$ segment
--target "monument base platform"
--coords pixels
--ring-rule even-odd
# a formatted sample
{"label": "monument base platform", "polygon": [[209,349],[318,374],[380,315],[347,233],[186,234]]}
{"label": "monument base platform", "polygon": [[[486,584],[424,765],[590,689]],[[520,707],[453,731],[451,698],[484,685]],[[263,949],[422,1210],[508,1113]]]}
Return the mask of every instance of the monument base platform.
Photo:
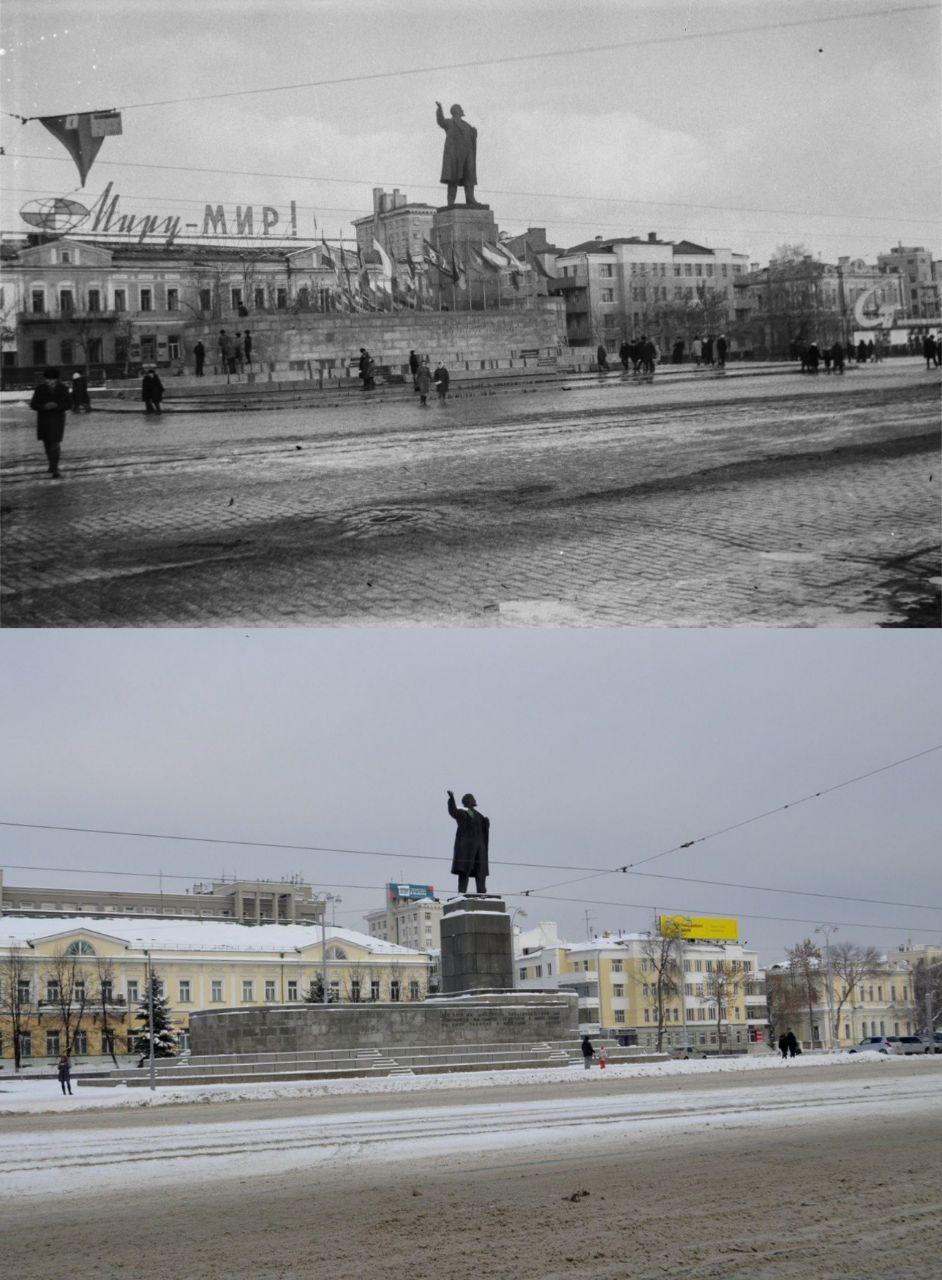
{"label": "monument base platform", "polygon": [[447,901],[444,906],[441,922],[441,990],[443,995],[511,991],[514,987],[511,925],[504,901],[495,894],[466,894]]}

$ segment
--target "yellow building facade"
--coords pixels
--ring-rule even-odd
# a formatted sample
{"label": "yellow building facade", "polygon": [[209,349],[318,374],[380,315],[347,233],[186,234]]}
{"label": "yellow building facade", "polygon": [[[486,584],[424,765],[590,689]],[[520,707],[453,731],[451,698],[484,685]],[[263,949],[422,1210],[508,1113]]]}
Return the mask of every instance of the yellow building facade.
{"label": "yellow building facade", "polygon": [[247,926],[233,922],[86,918],[76,920],[1,917],[0,922],[0,1054],[7,1063],[14,1059],[14,1036],[18,1036],[22,1063],[42,1061],[66,1052],[76,1059],[128,1053],[142,1025],[135,1017],[148,989],[148,971],[157,975],[183,1048],[187,1047],[190,1014],[198,1010],[300,1003],[313,990],[322,994],[324,974],[329,1002],[391,1002],[423,1000],[428,993],[430,958],[427,954],[334,926],[278,925]]}

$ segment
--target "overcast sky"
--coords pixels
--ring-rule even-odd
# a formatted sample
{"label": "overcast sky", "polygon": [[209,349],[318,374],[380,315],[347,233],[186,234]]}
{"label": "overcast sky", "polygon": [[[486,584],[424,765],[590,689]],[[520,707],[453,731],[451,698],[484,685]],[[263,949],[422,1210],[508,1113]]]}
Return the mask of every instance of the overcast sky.
{"label": "overcast sky", "polygon": [[[500,228],[512,233],[541,224],[561,247],[595,235],[660,234],[740,251],[762,262],[778,244],[799,242],[832,261],[841,253],[871,257],[901,240],[940,252],[939,6],[860,0],[795,0],[787,6],[752,0],[465,0],[264,0],[202,0],[5,0],[4,109],[27,116],[116,107],[123,110],[124,135],[106,139],[81,199],[89,205],[112,180],[127,212],[181,213],[201,221],[205,202],[299,204],[302,233],[351,231],[350,218],[370,212],[372,186],[399,187],[413,199],[439,204],[442,134],[434,124],[434,104],[459,102],[479,132],[479,198],[492,205]],[[29,199],[75,191],[77,172],[62,148],[40,125],[4,119],[2,227],[24,231],[17,210]],[[345,83],[166,105],[134,105],[341,78]],[[790,27],[715,37],[718,32],[779,22]]]}
{"label": "overcast sky", "polygon": [[[942,742],[937,635],[929,632],[461,631],[365,631],[3,632],[3,732],[0,753],[0,817],[6,820],[387,850],[389,857],[255,850],[0,828],[0,864],[162,871],[190,877],[167,887],[232,872],[277,878],[296,872],[343,897],[336,922],[362,928],[362,912],[382,906],[384,881],[403,879],[453,892],[449,866],[453,826],[445,810],[445,789],[473,790],[492,823],[492,887],[528,913],[521,925],[556,919],[571,940],[585,938],[587,909],[593,931],[644,928],[658,909],[739,915],[744,936],[769,960],[822,921],[893,925],[892,930],[841,925],[841,936],[886,947],[942,938],[939,796],[942,752],[655,862],[644,870],[927,905],[906,909],[612,875],[551,891],[563,901],[512,896],[577,875],[550,867],[607,868],[635,861]],[[106,885],[109,878],[6,870],[8,883]],[[764,916],[807,917],[811,923],[762,921]],[[118,882],[155,889],[155,880]]]}

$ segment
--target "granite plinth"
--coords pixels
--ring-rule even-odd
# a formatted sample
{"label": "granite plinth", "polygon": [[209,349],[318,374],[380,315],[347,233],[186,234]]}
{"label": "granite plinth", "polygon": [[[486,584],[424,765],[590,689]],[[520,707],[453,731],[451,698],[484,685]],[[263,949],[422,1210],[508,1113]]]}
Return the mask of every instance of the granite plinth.
{"label": "granite plinth", "polygon": [[497,244],[498,229],[492,212],[487,205],[474,206],[456,205],[451,208],[438,209],[433,216],[429,239],[449,267],[454,257],[466,267],[466,283],[464,289],[454,286],[438,273],[433,271],[433,295],[437,305],[443,302],[456,310],[496,308],[503,292],[507,294],[507,302],[511,303],[509,278],[507,273],[476,267],[471,256],[471,249],[479,250],[483,244]]}
{"label": "granite plinth", "polygon": [[474,894],[456,898],[444,905],[441,923],[441,988],[444,995],[513,989],[513,964],[511,927],[505,904],[499,896]]}

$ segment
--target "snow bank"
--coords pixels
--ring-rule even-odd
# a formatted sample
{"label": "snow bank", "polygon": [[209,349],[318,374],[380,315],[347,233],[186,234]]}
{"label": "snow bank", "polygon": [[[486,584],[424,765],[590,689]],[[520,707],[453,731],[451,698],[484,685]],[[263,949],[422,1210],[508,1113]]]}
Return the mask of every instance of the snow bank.
{"label": "snow bank", "polygon": [[860,1063],[923,1062],[925,1058],[882,1055],[868,1052],[858,1054],[822,1053],[784,1061],[776,1055],[647,1063],[618,1063],[586,1071],[580,1062],[561,1068],[452,1072],[436,1075],[374,1077],[347,1079],[157,1087],[153,1094],[146,1088],[128,1088],[122,1085],[111,1088],[81,1087],[80,1077],[73,1076],[73,1097],[63,1097],[57,1079],[0,1079],[0,1115],[174,1105],[190,1103],[244,1101],[307,1097],[429,1093],[451,1089],[527,1086],[565,1082],[578,1089],[612,1080],[750,1073],[763,1070],[799,1072],[829,1067],[852,1069]]}

